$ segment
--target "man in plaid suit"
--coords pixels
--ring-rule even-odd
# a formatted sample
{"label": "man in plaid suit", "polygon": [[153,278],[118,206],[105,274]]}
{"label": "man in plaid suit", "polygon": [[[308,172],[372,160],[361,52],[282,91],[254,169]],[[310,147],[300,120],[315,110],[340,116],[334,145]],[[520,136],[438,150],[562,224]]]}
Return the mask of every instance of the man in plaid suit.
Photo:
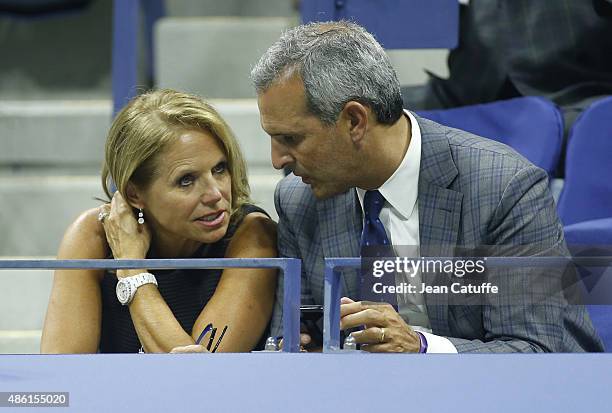
{"label": "man in plaid suit", "polygon": [[[361,26],[346,22],[329,22],[296,27],[283,34],[278,42],[271,46],[250,73],[257,91],[262,126],[272,139],[272,163],[278,169],[289,167],[295,172],[279,183],[274,197],[279,218],[279,256],[302,258],[302,303],[323,303],[324,257],[358,257],[365,236],[364,224],[372,226],[366,205],[368,194],[376,193],[383,200],[376,226],[381,224],[393,245],[418,245],[422,250],[432,245],[442,254],[456,246],[509,245],[528,245],[532,254],[549,255],[566,252],[562,230],[548,189],[546,173],[504,145],[429,121],[403,110],[399,82],[381,46]],[[457,305],[449,295],[420,294],[416,311],[398,312],[392,307],[359,302],[359,278],[354,271],[344,271],[342,281],[345,294],[341,304],[341,328],[346,329],[361,328],[352,334],[363,349],[375,352],[492,352],[601,351],[602,346],[583,307],[569,302],[563,294],[553,294],[542,302],[529,299],[533,280],[514,269],[499,279],[501,288],[512,292],[510,301],[507,296],[481,305]],[[273,335],[281,332],[283,283],[280,279],[272,325]],[[554,292],[563,289],[561,276],[541,278]]]}

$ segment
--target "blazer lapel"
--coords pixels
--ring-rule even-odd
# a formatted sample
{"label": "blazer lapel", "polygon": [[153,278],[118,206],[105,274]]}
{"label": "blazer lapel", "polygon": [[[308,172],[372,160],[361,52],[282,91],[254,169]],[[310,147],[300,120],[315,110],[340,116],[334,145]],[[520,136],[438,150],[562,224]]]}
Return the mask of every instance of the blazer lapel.
{"label": "blazer lapel", "polygon": [[[317,202],[318,219],[323,256],[328,258],[339,257],[360,257],[360,238],[362,227],[361,211],[358,205],[355,189],[351,189],[345,193]],[[358,298],[359,290],[359,271],[353,270],[342,271],[342,282],[343,290],[347,296]],[[321,298],[324,292],[320,290]]]}
{"label": "blazer lapel", "polygon": [[[448,139],[444,128],[437,124],[417,117],[421,131],[422,139],[422,149],[419,179],[419,224],[421,251],[422,256],[441,257],[451,257],[457,242],[460,226],[463,194],[448,188],[459,173],[453,161]],[[429,320],[435,334],[448,335],[450,331],[448,323],[448,294],[431,294],[425,293],[425,299],[427,304]],[[448,285],[448,279],[445,274],[437,275],[436,280],[424,279],[428,284],[433,281]]]}

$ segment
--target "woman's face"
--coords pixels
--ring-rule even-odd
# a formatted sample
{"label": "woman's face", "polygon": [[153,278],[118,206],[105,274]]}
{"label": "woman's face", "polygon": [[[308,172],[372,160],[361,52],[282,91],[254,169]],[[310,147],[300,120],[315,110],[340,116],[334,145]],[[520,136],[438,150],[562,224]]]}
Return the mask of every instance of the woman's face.
{"label": "woman's face", "polygon": [[158,155],[156,161],[156,174],[148,188],[140,193],[146,222],[154,232],[156,238],[180,242],[181,240],[208,243],[216,242],[225,235],[229,223],[231,208],[231,179],[227,163],[227,158],[220,142],[207,131],[186,130],[178,138]]}

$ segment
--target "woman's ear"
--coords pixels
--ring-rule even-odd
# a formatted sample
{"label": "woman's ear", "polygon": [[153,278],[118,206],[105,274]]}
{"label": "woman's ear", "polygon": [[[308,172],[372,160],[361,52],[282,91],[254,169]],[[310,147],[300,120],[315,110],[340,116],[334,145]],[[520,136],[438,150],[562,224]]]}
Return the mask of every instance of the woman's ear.
{"label": "woman's ear", "polygon": [[126,187],[126,200],[131,207],[138,208],[144,208],[144,203],[141,195],[138,189],[133,183],[129,182]]}

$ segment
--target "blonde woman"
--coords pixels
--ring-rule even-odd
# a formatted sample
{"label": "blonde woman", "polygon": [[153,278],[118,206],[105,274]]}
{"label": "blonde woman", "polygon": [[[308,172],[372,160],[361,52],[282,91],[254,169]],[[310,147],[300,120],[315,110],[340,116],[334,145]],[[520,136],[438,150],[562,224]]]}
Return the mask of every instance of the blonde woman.
{"label": "blonde woman", "polygon": [[[237,143],[227,124],[212,107],[197,97],[170,90],[158,90],[136,97],[116,116],[107,138],[101,185],[111,202],[82,213],[66,231],[59,250],[57,259],[80,259],[207,258],[276,257],[276,228],[274,222],[260,209],[250,204],[245,165]],[[234,352],[249,351],[255,347],[267,327],[271,314],[276,283],[276,271],[268,269],[182,270],[150,271],[144,268],[135,270],[56,270],[42,336],[41,353],[137,352],[142,348],[147,352],[168,352],[177,347],[192,346],[209,322],[219,328],[229,326],[217,351]],[[112,181],[118,190],[113,194],[110,188]]]}

